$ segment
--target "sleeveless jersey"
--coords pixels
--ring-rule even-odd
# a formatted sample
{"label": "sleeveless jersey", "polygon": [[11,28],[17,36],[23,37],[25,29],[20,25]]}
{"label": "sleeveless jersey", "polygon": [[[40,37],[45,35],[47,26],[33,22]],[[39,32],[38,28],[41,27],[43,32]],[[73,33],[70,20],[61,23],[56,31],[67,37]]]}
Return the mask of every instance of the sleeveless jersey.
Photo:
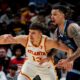
{"label": "sleeveless jersey", "polygon": [[58,40],[60,40],[70,48],[74,51],[77,49],[76,43],[74,42],[73,38],[71,38],[68,36],[67,29],[69,25],[70,24],[74,22],[69,20],[65,23],[67,24],[64,26],[64,33],[62,33],[64,34],[60,33],[59,28],[57,30],[57,34]]}
{"label": "sleeveless jersey", "polygon": [[26,54],[28,58],[29,61],[35,63],[33,62],[38,62],[36,63],[40,62],[40,60],[47,57],[47,54],[45,50],[45,41],[47,37],[48,36],[45,36],[43,35],[40,43],[38,47],[35,47],[31,42],[29,37],[26,49]]}
{"label": "sleeveless jersey", "polygon": [[33,80],[33,78],[37,75],[39,75],[41,79],[42,80],[46,80],[44,79],[49,80],[57,80],[57,78],[55,70],[55,66],[53,64],[52,60],[51,60],[47,62],[45,62],[41,65],[38,63],[42,60],[41,59],[47,58],[47,54],[45,50],[45,46],[46,38],[49,38],[46,36],[42,35],[42,36],[39,46],[37,47],[33,45],[29,37],[28,36],[28,40],[26,48],[26,54],[28,58],[23,65],[21,72],[21,74],[22,74],[28,78],[30,79],[28,80]]}
{"label": "sleeveless jersey", "polygon": [[[69,24],[74,23],[73,21],[69,20],[67,20],[66,25],[63,27],[65,27],[64,32],[65,33],[61,34],[58,27],[57,32],[57,36],[59,41],[60,40],[70,48],[74,51],[78,50],[77,49],[77,46],[73,39],[74,38],[70,38],[67,33],[67,31]],[[78,58],[74,61],[74,63],[73,68],[77,70],[80,70],[80,57]]]}

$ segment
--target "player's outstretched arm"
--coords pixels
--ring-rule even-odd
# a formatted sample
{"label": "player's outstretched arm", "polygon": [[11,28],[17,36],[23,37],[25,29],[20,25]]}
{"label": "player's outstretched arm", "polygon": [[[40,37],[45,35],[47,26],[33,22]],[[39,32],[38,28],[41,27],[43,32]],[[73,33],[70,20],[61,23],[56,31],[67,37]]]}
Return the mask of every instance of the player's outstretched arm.
{"label": "player's outstretched arm", "polygon": [[73,23],[69,26],[68,31],[68,35],[72,38],[73,38],[78,48],[77,49],[73,55],[66,60],[70,61],[74,60],[80,56],[80,29],[79,25],[75,24],[77,23]]}
{"label": "player's outstretched arm", "polygon": [[1,35],[0,38],[0,44],[20,44],[24,46],[25,47],[27,43],[27,36],[25,35],[21,35],[14,37],[10,34],[3,34],[5,35]]}
{"label": "player's outstretched arm", "polygon": [[66,46],[65,45],[60,43],[56,40],[54,40],[50,38],[49,37],[46,41],[46,50],[49,50],[53,48],[64,51],[65,52],[69,53],[71,50],[71,49]]}
{"label": "player's outstretched arm", "polygon": [[5,35],[1,35],[0,38],[0,44],[9,44],[9,39],[10,41],[11,34],[3,34]]}

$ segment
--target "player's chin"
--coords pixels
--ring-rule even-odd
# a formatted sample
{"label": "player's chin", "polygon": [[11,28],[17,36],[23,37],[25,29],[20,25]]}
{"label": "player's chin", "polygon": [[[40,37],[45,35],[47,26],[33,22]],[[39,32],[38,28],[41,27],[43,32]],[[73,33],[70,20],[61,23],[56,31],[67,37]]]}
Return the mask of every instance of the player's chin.
{"label": "player's chin", "polygon": [[34,38],[30,37],[30,40],[33,41],[33,39]]}
{"label": "player's chin", "polygon": [[56,22],[52,22],[54,23],[52,24],[56,26],[58,24]]}

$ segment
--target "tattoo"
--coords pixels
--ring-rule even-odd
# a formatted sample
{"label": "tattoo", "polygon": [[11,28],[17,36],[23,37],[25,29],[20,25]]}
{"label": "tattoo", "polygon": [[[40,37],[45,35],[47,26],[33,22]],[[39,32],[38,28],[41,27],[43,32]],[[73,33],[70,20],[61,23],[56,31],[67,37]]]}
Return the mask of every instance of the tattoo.
{"label": "tattoo", "polygon": [[77,31],[75,27],[74,26],[72,32],[73,34],[71,35],[77,36],[78,34],[78,29]]}
{"label": "tattoo", "polygon": [[78,29],[76,27],[72,26],[70,32],[71,36],[74,37],[78,36]]}
{"label": "tattoo", "polygon": [[71,37],[73,38],[77,46],[80,47],[80,29],[79,31],[80,28],[79,28],[72,26],[70,32]]}
{"label": "tattoo", "polygon": [[68,61],[70,61],[74,60],[79,57],[80,57],[80,27],[78,25],[74,24],[75,25],[70,26],[69,30],[69,34],[71,38],[73,38],[78,48],[77,49],[72,56],[68,58]]}
{"label": "tattoo", "polygon": [[80,47],[80,36],[76,38],[74,38],[74,40],[75,42],[78,47]]}
{"label": "tattoo", "polygon": [[74,60],[79,57],[80,57],[80,48],[78,48],[72,56],[68,58],[68,61],[70,61]]}

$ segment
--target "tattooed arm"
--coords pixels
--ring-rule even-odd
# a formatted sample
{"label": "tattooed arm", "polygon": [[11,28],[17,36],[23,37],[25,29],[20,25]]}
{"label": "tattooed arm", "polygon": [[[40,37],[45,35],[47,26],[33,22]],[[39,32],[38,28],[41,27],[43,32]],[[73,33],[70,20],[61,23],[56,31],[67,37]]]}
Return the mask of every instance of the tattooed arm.
{"label": "tattooed arm", "polygon": [[[71,65],[70,62],[73,61],[80,56],[80,28],[77,24],[73,23],[69,25],[68,30],[68,36],[74,39],[75,42],[78,48],[77,49],[71,56],[66,59],[64,59],[60,60],[56,66],[62,68],[66,69],[67,71],[69,69],[68,65]],[[65,65],[65,63],[66,63],[66,64]]]}
{"label": "tattooed arm", "polygon": [[68,31],[68,35],[72,38],[73,38],[78,48],[77,49],[73,55],[66,60],[70,61],[74,60],[80,56],[80,28],[77,24],[73,23],[69,25]]}

